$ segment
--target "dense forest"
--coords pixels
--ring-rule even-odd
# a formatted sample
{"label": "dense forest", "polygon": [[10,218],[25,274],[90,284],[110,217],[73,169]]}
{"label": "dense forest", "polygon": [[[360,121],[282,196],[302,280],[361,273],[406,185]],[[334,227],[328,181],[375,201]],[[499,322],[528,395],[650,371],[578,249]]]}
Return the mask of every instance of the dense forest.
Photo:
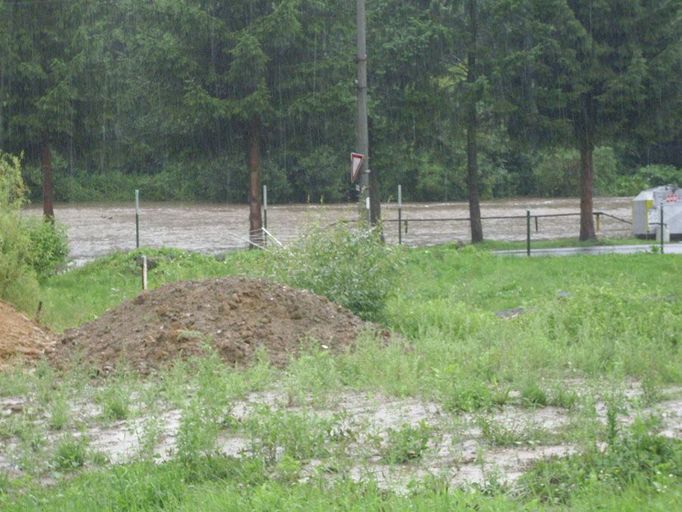
{"label": "dense forest", "polygon": [[[356,53],[356,0],[0,0],[0,151],[23,155],[25,177],[35,197],[40,197],[41,165],[53,168],[56,200],[131,199],[133,188],[140,188],[145,199],[194,199],[218,201],[246,201],[249,184],[248,160],[256,156],[271,202],[340,201],[355,198],[349,179],[349,153],[355,149]],[[517,195],[580,195],[580,175],[594,171],[594,193],[627,195],[646,185],[682,180],[682,6],[681,0],[367,0],[370,152],[382,199],[394,198],[397,185],[402,183],[405,200],[434,201],[462,199],[470,195],[472,182],[483,198]]]}

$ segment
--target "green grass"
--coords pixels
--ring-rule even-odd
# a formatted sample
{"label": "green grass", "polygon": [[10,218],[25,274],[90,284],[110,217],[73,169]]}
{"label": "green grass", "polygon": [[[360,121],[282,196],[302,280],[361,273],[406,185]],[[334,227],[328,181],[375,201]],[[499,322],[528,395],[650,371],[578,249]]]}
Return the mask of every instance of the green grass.
{"label": "green grass", "polygon": [[[582,241],[578,241],[574,237],[549,240],[533,240],[531,235],[531,249],[559,248],[583,247],[606,246],[631,245],[656,245],[655,240],[648,240],[637,238],[599,238],[594,240]],[[478,248],[484,250],[519,250],[526,249],[526,241],[509,241],[487,240],[478,245]]]}
{"label": "green grass", "polygon": [[[529,494],[523,499],[504,493],[451,490],[442,480],[429,480],[414,486],[406,496],[383,490],[372,483],[358,484],[342,480],[332,484],[316,480],[306,483],[271,480],[266,465],[255,459],[236,460],[222,457],[208,457],[191,466],[175,461],[158,467],[146,462],[86,473],[61,483],[57,487],[44,489],[36,488],[12,500],[0,490],[0,505],[4,511],[104,511],[125,510],[148,511],[224,511],[353,510],[397,511],[402,510],[608,510],[616,512],[622,510],[675,510],[682,492],[666,474],[655,478],[656,486],[647,485],[642,479],[635,479],[620,486],[611,484],[605,479],[578,479],[575,486],[571,487],[572,499],[568,503],[551,495],[543,495],[545,487],[527,487]],[[579,465],[582,461],[574,460],[561,463],[549,463],[530,476],[539,482],[547,482],[553,464]]]}
{"label": "green grass", "polygon": [[[483,249],[442,246],[425,249],[400,249],[400,273],[377,320],[401,335],[390,343],[366,334],[353,351],[336,355],[312,346],[283,370],[270,368],[263,353],[251,368],[237,369],[225,366],[216,354],[179,364],[144,381],[124,372],[104,381],[92,381],[77,370],[63,376],[44,364],[31,372],[19,370],[0,373],[0,396],[30,397],[22,412],[0,420],[0,442],[15,437],[27,476],[18,479],[0,474],[0,510],[461,510],[673,510],[681,498],[682,464],[680,445],[651,435],[652,425],[621,432],[615,422],[625,402],[623,387],[633,379],[643,384],[642,406],[661,400],[663,387],[682,383],[682,287],[682,257],[653,254],[524,259],[498,258]],[[609,449],[543,462],[525,476],[519,487],[511,488],[491,482],[471,491],[452,489],[439,479],[427,479],[408,487],[405,494],[380,489],[375,482],[353,483],[348,476],[348,447],[360,439],[354,428],[345,427],[347,418],[312,414],[313,409],[332,407],[339,393],[351,390],[432,400],[454,417],[471,412],[490,447],[512,446],[564,436],[583,448],[606,442]],[[47,280],[42,287],[43,321],[56,331],[79,325],[140,292],[136,253],[117,254]],[[245,273],[262,276],[268,267],[265,253],[239,252],[222,259],[170,250],[145,251],[157,264],[149,273],[152,288],[171,281]],[[112,467],[90,450],[86,439],[72,436],[79,428],[138,418],[141,409],[154,413],[140,425],[140,455],[133,463]],[[385,464],[406,468],[430,455],[429,442],[445,433],[445,426],[422,425],[393,428],[382,442],[367,448]],[[551,405],[570,410],[572,421],[568,434],[503,426],[490,414],[506,403],[531,410]],[[165,464],[151,464],[160,426],[154,421],[164,404],[182,411],[177,453]],[[241,422],[229,415],[235,401],[264,389],[283,392],[293,409],[278,410],[262,407]],[[215,454],[216,440],[225,432],[246,437],[250,454],[239,460]],[[102,414],[86,419],[69,408],[75,399],[97,402]],[[594,401],[603,399],[609,411],[607,426],[595,421]],[[53,472],[68,472],[69,477],[56,476],[56,485],[45,487],[39,479]],[[521,306],[524,312],[514,318],[502,319],[494,313]],[[305,466],[317,458],[323,462],[315,472],[305,472]],[[58,432],[54,445],[45,442],[47,430]]]}
{"label": "green grass", "polygon": [[148,281],[150,289],[175,281],[215,277],[253,271],[252,267],[258,268],[259,262],[263,255],[255,251],[234,252],[225,258],[218,258],[206,255],[171,249],[142,249],[126,253],[117,253],[97,260],[78,268],[53,277],[44,284],[39,295],[44,305],[40,321],[58,333],[68,328],[76,327],[95,318],[108,309],[141,293],[141,269],[138,259],[144,254],[156,265],[149,270]]}

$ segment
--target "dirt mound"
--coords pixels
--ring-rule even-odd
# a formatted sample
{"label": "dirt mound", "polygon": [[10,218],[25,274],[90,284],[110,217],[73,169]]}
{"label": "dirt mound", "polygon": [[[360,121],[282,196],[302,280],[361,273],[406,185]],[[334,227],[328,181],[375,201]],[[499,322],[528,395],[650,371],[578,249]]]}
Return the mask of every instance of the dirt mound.
{"label": "dirt mound", "polygon": [[10,360],[17,359],[31,360],[40,358],[55,344],[51,335],[42,329],[34,322],[11,306],[0,301],[0,369],[7,364]]}
{"label": "dirt mound", "polygon": [[316,340],[330,349],[337,350],[354,342],[357,335],[367,324],[342,307],[313,293],[262,280],[232,277],[210,280],[173,283],[140,295],[79,328],[66,331],[53,356],[60,366],[75,354],[86,364],[108,371],[121,361],[142,372],[165,366],[177,358],[201,354],[208,343],[229,363],[248,362],[259,347],[264,347],[274,365],[285,365],[291,354],[295,354],[306,340]]}

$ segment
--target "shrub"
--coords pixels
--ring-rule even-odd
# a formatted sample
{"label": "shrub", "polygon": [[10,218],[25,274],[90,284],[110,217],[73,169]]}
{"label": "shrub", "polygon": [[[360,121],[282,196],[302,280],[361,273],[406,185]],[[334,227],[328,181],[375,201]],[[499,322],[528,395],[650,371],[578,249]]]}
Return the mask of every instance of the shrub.
{"label": "shrub", "polygon": [[378,230],[350,229],[344,226],[327,229],[317,228],[306,234],[301,240],[289,247],[276,250],[268,261],[270,275],[276,279],[296,287],[308,289],[342,305],[366,319],[376,318],[382,311],[388,297],[392,291],[396,281],[394,275],[399,267],[398,249],[389,247],[382,242]]}
{"label": "shrub", "polygon": [[637,176],[641,178],[650,187],[673,184],[678,185],[682,185],[682,170],[670,165],[649,165],[641,168],[637,172]]}
{"label": "shrub", "polygon": [[19,308],[28,311],[33,309],[37,301],[38,285],[35,272],[28,263],[31,253],[31,244],[30,239],[22,228],[18,212],[0,209],[0,299],[13,304]]}
{"label": "shrub", "polygon": [[27,261],[39,277],[45,277],[51,274],[60,266],[65,264],[68,254],[68,242],[65,228],[61,225],[36,219],[28,219],[22,223],[27,233],[30,243],[30,249]]}
{"label": "shrub", "polygon": [[65,232],[61,227],[35,219],[28,220],[21,217],[20,209],[25,203],[26,190],[21,173],[21,162],[19,157],[4,154],[0,151],[0,299],[7,301],[26,311],[31,311],[35,307],[38,287],[36,276],[47,276],[58,265],[65,261],[68,251]]}
{"label": "shrub", "polygon": [[18,215],[13,212],[0,211],[0,299],[13,304],[24,311],[34,311],[37,303],[38,285],[35,272],[27,262],[30,255],[30,241],[26,233],[19,228]]}
{"label": "shrub", "polygon": [[0,151],[0,209],[5,210],[18,210],[25,202],[25,197],[26,189],[22,178],[20,158],[12,155],[5,154]]}

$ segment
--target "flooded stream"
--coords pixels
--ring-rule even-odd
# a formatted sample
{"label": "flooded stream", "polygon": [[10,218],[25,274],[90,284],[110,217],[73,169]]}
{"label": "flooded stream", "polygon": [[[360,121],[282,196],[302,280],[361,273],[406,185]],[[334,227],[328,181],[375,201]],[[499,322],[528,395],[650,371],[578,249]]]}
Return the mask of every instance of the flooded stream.
{"label": "flooded stream", "polygon": [[[187,203],[143,203],[140,215],[140,245],[150,247],[172,247],[210,253],[218,253],[248,246],[248,205]],[[132,202],[128,204],[56,204],[55,212],[56,219],[67,227],[70,247],[70,258],[77,264],[119,250],[129,250],[135,247],[135,208]],[[516,198],[483,202],[481,206],[484,235],[488,240],[526,240],[526,209],[533,215],[577,214],[569,216],[542,218],[532,219],[532,237],[537,240],[579,236],[579,198],[549,199]],[[469,240],[468,207],[466,202],[404,204],[402,210],[402,241],[410,246]],[[267,229],[284,244],[298,238],[306,229],[316,225],[326,226],[341,221],[358,219],[356,204],[312,205],[270,205],[267,212]],[[594,209],[627,220],[631,219],[631,198],[595,198]],[[396,203],[382,204],[386,240],[390,243],[398,243],[398,208]],[[609,217],[601,216],[600,235],[607,237],[623,237],[630,235],[630,225]],[[25,211],[30,215],[41,215],[40,205],[33,205]],[[503,217],[519,216],[515,219],[485,219],[485,217]]]}

